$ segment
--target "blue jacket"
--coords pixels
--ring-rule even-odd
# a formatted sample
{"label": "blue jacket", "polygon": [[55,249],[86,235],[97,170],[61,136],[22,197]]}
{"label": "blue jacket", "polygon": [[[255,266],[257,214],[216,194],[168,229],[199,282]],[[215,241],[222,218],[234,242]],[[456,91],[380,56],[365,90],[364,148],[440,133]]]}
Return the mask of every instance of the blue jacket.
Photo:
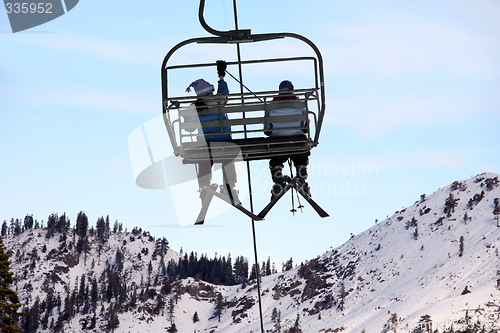
{"label": "blue jacket", "polygon": [[[194,103],[196,107],[198,112],[206,109],[206,106],[212,106],[225,104],[226,100],[225,95],[229,94],[228,86],[226,82],[221,79],[218,83],[217,95],[213,95],[211,94],[199,97],[197,101]],[[204,127],[203,132],[205,136],[205,141],[220,141],[231,140],[231,126],[223,126],[222,132],[227,132],[227,134],[209,134],[212,133],[217,133],[221,132],[219,127]],[[210,114],[206,115],[202,115],[198,116],[200,122],[207,121],[212,121],[220,119],[219,114]],[[186,117],[184,121],[195,121],[194,117]],[[222,113],[222,119],[227,120],[228,118],[227,113]],[[194,131],[194,127],[193,129],[185,129],[189,131]]]}

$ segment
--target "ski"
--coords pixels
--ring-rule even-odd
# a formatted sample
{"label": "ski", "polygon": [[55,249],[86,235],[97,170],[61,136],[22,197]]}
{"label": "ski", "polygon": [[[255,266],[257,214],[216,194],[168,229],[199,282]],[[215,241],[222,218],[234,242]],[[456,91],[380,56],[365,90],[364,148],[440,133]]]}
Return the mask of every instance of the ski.
{"label": "ski", "polygon": [[203,187],[203,189],[207,191],[208,195],[212,196],[211,197],[215,196],[221,199],[231,205],[251,218],[258,221],[262,220],[265,218],[256,215],[251,212],[245,208],[243,207],[241,203],[235,205],[229,196],[226,196],[219,193],[213,189],[209,187]]}
{"label": "ski", "polygon": [[202,207],[198,216],[196,220],[195,225],[203,225],[205,220],[208,209],[213,197],[213,194],[211,193],[207,193],[207,196],[204,201]]}
{"label": "ski", "polygon": [[290,183],[288,183],[285,187],[283,191],[278,195],[274,196],[269,203],[269,204],[257,215],[263,219],[267,214],[274,206],[287,192],[290,188],[295,187]]}
{"label": "ski", "polygon": [[329,217],[329,214],[325,211],[308,195],[304,191],[297,183],[297,178],[294,178],[287,184],[282,192],[278,195],[272,198],[268,205],[257,215],[263,219],[267,214],[282,197],[293,187],[312,207],[322,218]]}
{"label": "ski", "polygon": [[299,186],[295,186],[297,187],[295,188],[298,192],[312,207],[318,214],[321,218],[329,217],[329,214],[320,207],[310,196],[305,193],[303,189]]}

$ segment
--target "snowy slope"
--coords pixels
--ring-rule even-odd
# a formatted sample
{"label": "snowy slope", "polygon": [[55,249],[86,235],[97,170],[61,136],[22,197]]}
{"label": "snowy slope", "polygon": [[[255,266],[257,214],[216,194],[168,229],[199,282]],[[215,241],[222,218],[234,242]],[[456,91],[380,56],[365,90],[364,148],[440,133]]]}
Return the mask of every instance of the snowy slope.
{"label": "snowy slope", "polygon": [[[160,266],[159,256],[152,260],[152,255],[155,250],[155,242],[148,232],[129,233],[110,233],[106,242],[102,243],[95,236],[90,238],[91,245],[85,261],[84,253],[77,255],[74,248],[79,236],[74,237],[73,228],[68,231],[65,238],[60,232],[50,238],[46,238],[47,229],[30,229],[18,235],[9,235],[4,238],[4,246],[14,254],[11,258],[13,272],[17,278],[15,287],[22,304],[29,307],[33,306],[36,297],[40,297],[40,302],[46,301],[49,290],[60,297],[63,302],[67,294],[71,294],[75,287],[80,285],[82,276],[86,275],[87,287],[91,278],[95,277],[99,282],[99,288],[105,288],[103,281],[106,269],[116,264],[116,256],[118,249],[123,255],[123,267],[121,271],[127,284],[131,286],[137,286],[144,285],[149,275],[148,270],[148,265],[151,260],[154,271],[158,271]],[[70,323],[65,325],[65,332],[81,332],[81,321],[85,316],[76,316]],[[164,256],[165,264],[172,260],[177,261],[181,255],[177,253],[169,249]],[[57,322],[59,315],[64,307],[63,303],[58,309],[52,311],[49,321],[53,320]],[[133,322],[131,328],[141,323],[142,313],[130,318]],[[101,302],[99,307],[103,304],[105,311],[109,309],[109,303]],[[106,318],[102,312],[100,323],[105,324]],[[39,328],[38,332],[48,332],[52,330]],[[128,320],[123,320],[122,327],[128,326]],[[102,332],[99,328],[94,332]]]}
{"label": "snowy slope", "polygon": [[[500,268],[500,231],[492,215],[494,198],[500,197],[500,187],[495,186],[490,190],[486,189],[485,179],[499,177],[494,174],[484,174],[459,183],[441,188],[423,201],[419,200],[413,205],[394,215],[352,239],[340,247],[288,272],[263,278],[263,309],[265,316],[265,329],[272,329],[271,312],[274,307],[281,311],[283,328],[291,326],[299,312],[301,316],[300,323],[304,332],[327,332],[342,328],[348,331],[360,332],[364,328],[369,332],[381,332],[392,314],[396,313],[398,321],[389,326],[408,331],[417,326],[422,315],[430,314],[434,329],[442,330],[452,326],[456,329],[466,327],[462,321],[466,314],[472,318],[467,321],[476,323],[478,319],[488,327],[499,329],[500,291],[496,288],[497,272]],[[239,324],[234,323],[233,308],[227,309],[216,332],[259,332],[257,300],[253,291],[254,306],[245,313]],[[222,294],[229,300],[239,299],[256,285],[252,285],[243,290],[226,287]],[[449,217],[444,212],[445,202],[451,192],[458,203]],[[483,191],[485,197],[471,208],[467,207],[469,200]],[[341,312],[340,291],[342,282],[346,293],[344,308]],[[415,227],[406,227],[413,217],[417,220],[419,236],[415,237]],[[459,257],[459,240],[463,235],[464,255]],[[466,286],[472,293],[461,295]],[[469,218],[466,223],[463,219],[466,212]]]}
{"label": "snowy slope", "polygon": [[[479,321],[488,329],[500,329],[500,292],[497,286],[500,267],[500,232],[493,215],[494,199],[500,197],[497,174],[483,174],[442,188],[351,239],[343,245],[288,271],[262,278],[262,301],[265,331],[272,331],[271,313],[274,308],[281,311],[282,332],[293,324],[300,313],[300,326],[304,332],[362,332],[381,332],[386,328],[401,331],[412,331],[423,315],[429,315],[434,329],[442,331],[446,328],[462,329]],[[55,289],[64,296],[65,285],[74,286],[78,275],[103,272],[106,260],[112,264],[118,247],[125,254],[124,269],[129,283],[139,286],[147,274],[147,266],[155,244],[145,236],[130,242],[130,234],[113,234],[101,255],[101,261],[98,265],[97,247],[93,247],[85,266],[81,255],[77,264],[69,258],[62,256],[55,260],[41,260],[32,271],[26,271],[26,265],[20,256],[23,251],[25,257],[37,247],[47,244],[47,253],[61,245],[56,239],[45,240],[43,230],[30,230],[18,236],[7,236],[4,243],[13,253],[13,267],[19,279],[16,287],[22,300],[31,304],[43,288],[43,283],[51,271],[58,270],[62,281],[55,283]],[[260,332],[260,324],[255,281],[236,286],[216,286],[189,278],[176,283],[173,288],[178,298],[174,308],[174,320],[179,332]],[[166,309],[155,315],[149,309],[154,306],[154,298],[118,314],[120,325],[114,332],[160,332],[170,325],[170,318]],[[220,321],[213,316],[217,292],[221,293],[226,305]],[[78,315],[64,326],[65,332],[80,332],[82,316]],[[449,214],[445,213],[445,203],[452,193],[456,206]],[[150,254],[137,261],[137,256],[146,246]],[[177,260],[180,255],[169,250],[166,256]],[[110,304],[102,300],[97,307],[107,310]],[[194,311],[201,320],[193,324]],[[463,252],[460,256],[460,240],[463,236]],[[101,325],[105,324],[106,317],[101,313]],[[155,261],[154,271],[159,269],[159,262]],[[470,293],[462,295],[467,286]],[[95,267],[90,269],[92,259]],[[396,318],[388,324],[390,317]],[[172,299],[174,292],[167,296]]]}

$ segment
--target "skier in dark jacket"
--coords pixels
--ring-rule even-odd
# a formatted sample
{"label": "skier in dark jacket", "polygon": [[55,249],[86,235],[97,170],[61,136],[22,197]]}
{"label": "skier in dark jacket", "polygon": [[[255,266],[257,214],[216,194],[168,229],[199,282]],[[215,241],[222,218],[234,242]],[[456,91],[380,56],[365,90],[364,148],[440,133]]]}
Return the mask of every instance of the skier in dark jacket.
{"label": "skier in dark jacket", "polygon": [[[308,176],[307,167],[309,163],[309,152],[303,154],[291,156],[282,156],[271,158],[269,164],[272,179],[274,183],[271,191],[272,197],[280,194],[286,185],[283,173],[284,163],[290,158],[295,166],[299,184],[306,193],[310,196],[310,189],[306,180]],[[299,128],[295,129],[290,129],[294,127],[305,127],[304,122],[286,122],[273,124],[271,123],[269,127],[270,131],[265,131],[268,136],[286,136],[305,135],[304,130]],[[287,80],[283,80],[279,86],[279,96],[273,98],[273,101],[284,101],[298,99],[291,91],[295,90],[293,84]],[[306,113],[306,109],[300,109],[284,107],[268,111],[269,116],[300,114]],[[281,126],[289,129],[278,131],[272,131],[273,127],[275,130]]]}

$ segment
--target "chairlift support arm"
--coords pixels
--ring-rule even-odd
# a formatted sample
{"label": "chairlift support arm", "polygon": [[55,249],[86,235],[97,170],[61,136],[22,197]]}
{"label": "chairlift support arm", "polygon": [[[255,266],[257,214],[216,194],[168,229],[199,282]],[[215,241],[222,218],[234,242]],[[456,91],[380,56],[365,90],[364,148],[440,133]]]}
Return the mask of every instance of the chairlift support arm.
{"label": "chairlift support arm", "polygon": [[[233,36],[211,37],[192,38],[179,43],[170,50],[165,57],[162,66],[161,73],[163,100],[165,102],[168,98],[167,75],[167,69],[172,68],[167,66],[168,61],[175,52],[184,46],[195,43],[206,44],[222,44],[248,42],[254,42],[267,41],[276,39],[291,38],[297,39],[306,43],[313,49],[316,55],[317,63],[317,71],[319,90],[320,108],[318,116],[318,126],[315,134],[314,141],[319,142],[319,136],[323,121],[326,105],[325,99],[323,60],[320,51],[314,43],[305,37],[294,33],[268,33],[266,34],[262,34],[250,35],[246,37],[237,38]],[[273,60],[264,60],[261,62],[270,62]],[[166,111],[165,106],[164,108],[164,114]],[[231,61],[227,64],[233,64]],[[303,57],[304,59],[308,57]]]}

